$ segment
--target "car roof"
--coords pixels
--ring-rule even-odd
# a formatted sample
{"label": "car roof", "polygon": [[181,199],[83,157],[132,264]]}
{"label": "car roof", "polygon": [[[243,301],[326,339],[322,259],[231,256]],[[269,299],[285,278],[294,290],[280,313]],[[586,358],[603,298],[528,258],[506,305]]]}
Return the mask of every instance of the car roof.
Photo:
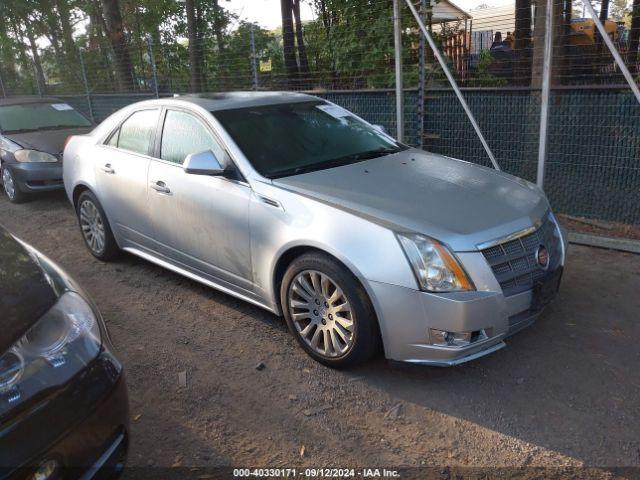
{"label": "car roof", "polygon": [[25,104],[42,103],[61,103],[64,101],[59,99],[51,97],[45,97],[23,96],[15,96],[17,97],[0,98],[0,106],[15,105]]}
{"label": "car roof", "polygon": [[[216,111],[249,107],[315,101],[322,101],[322,99],[311,95],[301,93],[289,92],[226,92],[222,93],[204,93],[180,95],[173,98],[176,100],[183,101],[195,104],[209,111]],[[165,103],[168,99],[163,99]]]}

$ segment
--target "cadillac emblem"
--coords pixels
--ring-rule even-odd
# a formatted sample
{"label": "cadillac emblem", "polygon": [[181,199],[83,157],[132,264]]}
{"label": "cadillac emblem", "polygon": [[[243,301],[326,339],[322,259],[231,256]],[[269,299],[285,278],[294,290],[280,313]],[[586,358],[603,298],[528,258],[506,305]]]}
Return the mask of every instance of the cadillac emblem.
{"label": "cadillac emblem", "polygon": [[549,266],[550,262],[550,256],[548,251],[544,245],[540,245],[535,253],[535,257],[537,265],[543,270],[547,270]]}

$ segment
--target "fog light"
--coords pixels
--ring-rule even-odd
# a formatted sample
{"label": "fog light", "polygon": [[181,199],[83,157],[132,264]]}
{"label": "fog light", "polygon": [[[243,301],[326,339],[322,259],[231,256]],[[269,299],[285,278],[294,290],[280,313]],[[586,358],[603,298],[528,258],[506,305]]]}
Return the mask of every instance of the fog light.
{"label": "fog light", "polygon": [[429,329],[430,343],[440,346],[444,346],[461,347],[469,345],[472,341],[473,336],[473,332],[452,332],[435,329]]}
{"label": "fog light", "polygon": [[60,469],[60,464],[55,460],[51,459],[43,462],[33,474],[30,480],[53,480],[58,478],[58,474]]}

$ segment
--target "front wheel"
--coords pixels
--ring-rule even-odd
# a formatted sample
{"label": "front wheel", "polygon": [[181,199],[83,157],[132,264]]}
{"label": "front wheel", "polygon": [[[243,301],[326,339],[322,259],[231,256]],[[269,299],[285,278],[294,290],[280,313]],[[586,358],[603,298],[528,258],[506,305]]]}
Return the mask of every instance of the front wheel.
{"label": "front wheel", "polygon": [[305,351],[313,358],[329,367],[340,368],[350,367],[370,359],[379,347],[379,334],[376,317],[370,301],[364,289],[354,275],[334,259],[321,253],[309,253],[301,256],[292,262],[285,273],[281,287],[281,304],[289,328]]}
{"label": "front wheel", "polygon": [[14,179],[10,169],[6,165],[2,163],[1,170],[3,186],[5,192],[9,200],[13,203],[23,203],[26,199],[26,194],[20,191],[18,186]]}
{"label": "front wheel", "polygon": [[76,210],[82,235],[86,245],[92,254],[98,259],[106,262],[112,260],[117,257],[120,252],[110,227],[103,209],[94,194],[89,191],[85,191],[80,196],[77,202]]}

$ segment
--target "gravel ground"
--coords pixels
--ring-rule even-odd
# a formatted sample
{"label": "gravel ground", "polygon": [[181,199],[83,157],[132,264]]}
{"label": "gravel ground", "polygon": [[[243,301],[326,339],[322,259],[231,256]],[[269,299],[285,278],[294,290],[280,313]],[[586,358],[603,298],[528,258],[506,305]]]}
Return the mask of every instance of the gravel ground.
{"label": "gravel ground", "polygon": [[[333,371],[308,359],[289,334],[283,320],[267,312],[128,255],[115,263],[103,264],[94,259],[84,247],[73,211],[62,193],[43,195],[24,205],[11,205],[3,196],[0,202],[0,223],[45,253],[81,282],[100,307],[127,372],[132,418],[130,465],[199,468],[224,465],[269,467],[474,466],[598,467],[595,476],[609,476],[611,467],[640,467],[640,256],[577,246],[572,247],[559,297],[533,326],[508,340],[508,348],[474,362],[450,369],[404,365],[379,359],[352,371]],[[180,372],[186,372],[186,387],[179,380]]]}

